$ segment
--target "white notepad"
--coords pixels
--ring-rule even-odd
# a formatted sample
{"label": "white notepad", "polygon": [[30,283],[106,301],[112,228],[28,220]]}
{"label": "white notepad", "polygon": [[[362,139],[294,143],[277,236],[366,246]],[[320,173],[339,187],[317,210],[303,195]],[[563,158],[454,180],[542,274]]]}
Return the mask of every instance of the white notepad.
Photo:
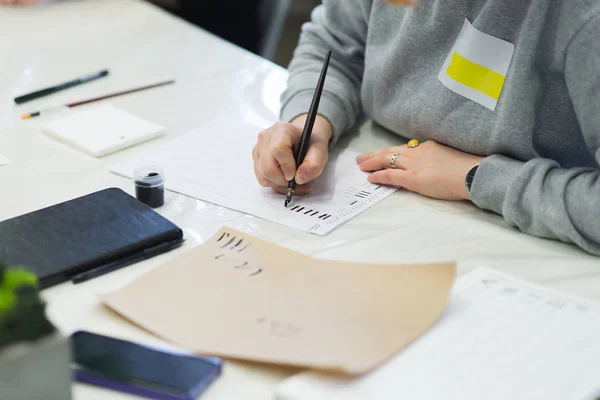
{"label": "white notepad", "polygon": [[371,373],[359,378],[339,378],[308,372],[289,378],[278,387],[277,400],[395,400],[399,399],[422,400],[440,399],[449,400],[589,400],[600,386],[600,303],[577,298],[554,291],[481,267],[458,280],[450,301],[440,321],[429,331],[390,361]]}
{"label": "white notepad", "polygon": [[367,181],[368,173],[361,171],[356,162],[357,153],[343,149],[336,149],[331,152],[328,164],[322,176],[314,182],[312,194],[305,196],[295,196],[288,208],[284,207],[284,196],[277,194],[270,188],[264,188],[259,185],[254,174],[252,152],[260,127],[229,119],[215,119],[211,123],[168,141],[154,144],[133,154],[128,161],[110,168],[112,172],[130,178],[136,166],[147,164],[159,165],[167,177],[166,188],[173,191],[246,213],[312,234],[325,235],[344,223],[360,214],[395,192],[396,189],[372,184]]}
{"label": "white notepad", "polygon": [[165,131],[164,127],[145,120],[110,104],[74,112],[54,120],[42,126],[43,132],[87,154],[97,157],[103,156],[163,135]]}

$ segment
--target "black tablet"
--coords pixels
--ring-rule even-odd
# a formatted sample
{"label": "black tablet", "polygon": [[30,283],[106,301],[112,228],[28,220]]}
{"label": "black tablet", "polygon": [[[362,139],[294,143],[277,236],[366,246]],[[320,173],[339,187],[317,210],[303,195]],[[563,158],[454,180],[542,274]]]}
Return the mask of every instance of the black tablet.
{"label": "black tablet", "polygon": [[10,266],[22,265],[38,275],[41,287],[45,288],[69,280],[76,275],[134,256],[149,249],[160,248],[162,244],[172,243],[183,240],[183,234],[180,228],[132,196],[117,188],[109,188],[7,220],[0,222],[0,261]]}

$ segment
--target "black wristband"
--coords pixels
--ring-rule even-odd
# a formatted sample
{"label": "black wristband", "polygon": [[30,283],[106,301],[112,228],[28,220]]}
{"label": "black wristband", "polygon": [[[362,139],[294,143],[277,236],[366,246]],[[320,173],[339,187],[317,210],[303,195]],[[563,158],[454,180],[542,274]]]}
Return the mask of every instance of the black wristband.
{"label": "black wristband", "polygon": [[473,181],[479,165],[477,164],[470,169],[466,175],[465,182],[467,188],[470,194],[472,183]]}

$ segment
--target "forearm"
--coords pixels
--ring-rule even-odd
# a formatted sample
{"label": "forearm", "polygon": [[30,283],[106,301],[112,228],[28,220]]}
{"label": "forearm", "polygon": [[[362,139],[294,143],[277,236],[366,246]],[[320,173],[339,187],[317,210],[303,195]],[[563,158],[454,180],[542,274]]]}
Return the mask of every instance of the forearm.
{"label": "forearm", "polygon": [[334,136],[332,142],[355,123],[357,116],[361,109],[360,89],[364,67],[364,54],[367,26],[368,11],[371,3],[365,0],[327,0],[313,12],[311,22],[304,25],[300,40],[289,68],[288,86],[282,97],[281,119],[289,121],[308,110],[326,53],[331,50],[332,56],[318,112],[332,124]]}
{"label": "forearm", "polygon": [[507,221],[525,232],[536,236],[555,239],[574,243],[590,253],[600,255],[600,170],[587,168],[562,169],[556,162],[545,159],[535,159],[525,163],[502,156],[492,156],[484,160],[479,167],[471,191],[471,199],[477,206],[502,214]]}

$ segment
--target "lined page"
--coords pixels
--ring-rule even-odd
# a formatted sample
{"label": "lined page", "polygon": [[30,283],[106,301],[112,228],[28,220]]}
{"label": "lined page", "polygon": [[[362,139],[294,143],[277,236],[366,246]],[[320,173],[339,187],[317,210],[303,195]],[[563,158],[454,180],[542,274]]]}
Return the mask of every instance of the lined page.
{"label": "lined page", "polygon": [[304,373],[284,381],[277,390],[277,398],[283,400],[321,400],[398,399],[421,400],[439,399],[452,400],[517,400],[521,399],[568,400],[585,400],[600,387],[600,304],[584,300],[545,289],[482,267],[461,278],[455,287],[451,300],[445,313],[436,326],[389,362],[372,373],[357,379],[346,379],[324,376],[314,373]]}

